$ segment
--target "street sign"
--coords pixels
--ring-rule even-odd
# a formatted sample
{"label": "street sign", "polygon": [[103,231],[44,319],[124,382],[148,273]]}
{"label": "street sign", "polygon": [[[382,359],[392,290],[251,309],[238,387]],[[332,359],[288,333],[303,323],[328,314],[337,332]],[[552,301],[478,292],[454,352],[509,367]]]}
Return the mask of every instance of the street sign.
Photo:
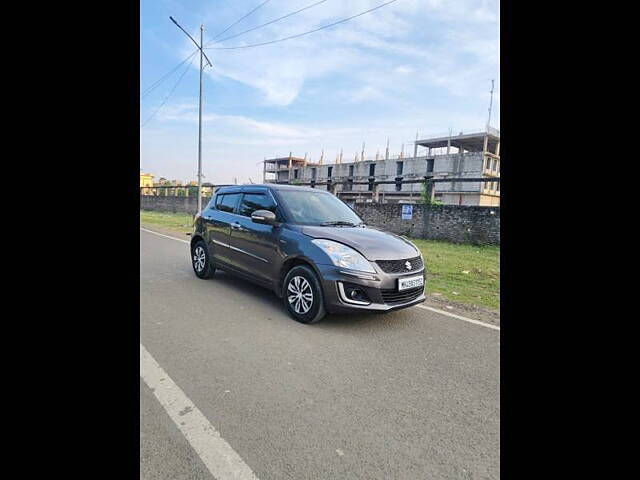
{"label": "street sign", "polygon": [[412,218],[413,209],[413,205],[409,204],[405,205],[402,205],[402,219],[405,220],[411,220]]}

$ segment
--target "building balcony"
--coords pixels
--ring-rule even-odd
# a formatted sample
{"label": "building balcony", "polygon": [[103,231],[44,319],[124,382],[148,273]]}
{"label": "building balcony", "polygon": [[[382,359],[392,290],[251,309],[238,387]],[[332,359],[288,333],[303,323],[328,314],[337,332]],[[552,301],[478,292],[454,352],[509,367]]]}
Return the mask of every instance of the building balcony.
{"label": "building balcony", "polygon": [[267,164],[265,167],[265,171],[268,172],[273,172],[280,171],[289,170],[289,166],[287,165],[276,165],[270,164],[272,165]]}

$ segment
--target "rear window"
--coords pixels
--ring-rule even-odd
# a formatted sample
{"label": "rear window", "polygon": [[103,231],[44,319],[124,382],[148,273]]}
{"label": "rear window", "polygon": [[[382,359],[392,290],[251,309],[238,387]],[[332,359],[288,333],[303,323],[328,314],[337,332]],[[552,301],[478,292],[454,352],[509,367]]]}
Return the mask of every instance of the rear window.
{"label": "rear window", "polygon": [[233,213],[238,202],[240,195],[239,193],[235,193],[231,194],[227,194],[219,195],[216,200],[216,208],[221,211]]}

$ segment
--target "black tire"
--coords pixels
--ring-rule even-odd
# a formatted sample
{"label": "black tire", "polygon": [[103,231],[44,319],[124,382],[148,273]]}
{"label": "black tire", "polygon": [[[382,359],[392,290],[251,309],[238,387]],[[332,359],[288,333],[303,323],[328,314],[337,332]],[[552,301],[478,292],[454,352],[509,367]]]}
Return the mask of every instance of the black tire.
{"label": "black tire", "polygon": [[[198,240],[191,246],[191,261],[194,272],[198,278],[204,279],[208,279],[212,278],[215,272],[215,268],[212,263],[208,248],[203,240]],[[204,260],[204,263],[201,261]]]}
{"label": "black tire", "polygon": [[[292,318],[301,323],[310,324],[320,321],[326,314],[324,303],[323,293],[321,285],[315,273],[310,267],[299,265],[291,269],[287,274],[283,283],[283,299],[286,308]],[[290,301],[290,296],[297,296],[297,300]],[[298,286],[296,292],[296,283]],[[292,290],[289,289],[291,284]]]}

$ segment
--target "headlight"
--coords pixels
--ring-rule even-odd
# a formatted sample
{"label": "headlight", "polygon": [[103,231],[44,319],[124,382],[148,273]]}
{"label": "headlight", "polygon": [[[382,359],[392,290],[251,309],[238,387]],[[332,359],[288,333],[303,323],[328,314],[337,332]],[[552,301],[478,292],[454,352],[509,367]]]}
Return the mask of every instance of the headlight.
{"label": "headlight", "polygon": [[359,253],[353,249],[343,244],[325,239],[315,239],[311,241],[323,250],[331,259],[334,265],[341,267],[365,272],[376,273],[376,272],[368,261]]}

